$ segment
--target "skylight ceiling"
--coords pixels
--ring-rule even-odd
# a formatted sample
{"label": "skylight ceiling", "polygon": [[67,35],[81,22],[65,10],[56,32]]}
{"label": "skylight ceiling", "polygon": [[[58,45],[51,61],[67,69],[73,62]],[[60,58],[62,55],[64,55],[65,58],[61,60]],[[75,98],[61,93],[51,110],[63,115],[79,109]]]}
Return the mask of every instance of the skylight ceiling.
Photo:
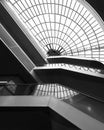
{"label": "skylight ceiling", "polygon": [[20,18],[28,28],[31,33],[33,34],[35,42],[36,41],[42,47],[44,51],[47,56],[52,55],[65,55],[78,56],[82,56],[86,57],[93,58],[104,63],[104,34],[103,25],[102,21],[98,15],[86,1],[80,0],[8,0],[8,1],[14,8],[18,14]]}

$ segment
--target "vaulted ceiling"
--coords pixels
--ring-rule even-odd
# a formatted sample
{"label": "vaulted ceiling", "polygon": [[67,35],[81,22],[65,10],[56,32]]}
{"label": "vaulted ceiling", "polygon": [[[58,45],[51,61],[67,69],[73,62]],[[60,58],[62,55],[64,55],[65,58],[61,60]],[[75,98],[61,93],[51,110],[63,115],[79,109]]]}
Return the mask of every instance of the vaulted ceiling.
{"label": "vaulted ceiling", "polygon": [[9,8],[10,8],[15,12],[17,19],[21,21],[21,23],[25,26],[27,31],[31,35],[34,40],[35,41],[31,44],[36,48],[36,43],[41,48],[43,53],[46,57],[50,56],[59,55],[79,56],[83,57],[92,58],[101,62],[104,63],[104,26],[103,21],[100,16],[102,16],[102,13],[98,15],[101,11],[99,10],[101,5],[103,4],[97,5],[98,0],[93,6],[97,6],[99,7],[95,9],[99,12],[97,13],[88,3],[89,2],[92,4],[90,1],[87,2],[83,0],[31,0],[9,0],[5,1]]}

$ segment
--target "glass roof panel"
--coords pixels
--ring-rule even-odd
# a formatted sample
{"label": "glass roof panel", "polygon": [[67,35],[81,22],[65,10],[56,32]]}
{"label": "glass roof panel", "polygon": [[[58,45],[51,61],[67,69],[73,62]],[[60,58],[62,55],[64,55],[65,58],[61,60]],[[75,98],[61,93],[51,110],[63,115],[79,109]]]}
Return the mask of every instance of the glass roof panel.
{"label": "glass roof panel", "polygon": [[55,53],[56,51],[62,55],[81,56],[85,57],[92,58],[101,62],[104,63],[104,35],[103,24],[101,24],[102,21],[98,15],[90,6],[86,1],[76,0],[8,0],[8,1],[14,8],[17,12],[19,16],[32,34],[33,34],[34,38],[37,42],[43,49],[46,55],[49,56],[51,50],[52,52],[52,49]]}

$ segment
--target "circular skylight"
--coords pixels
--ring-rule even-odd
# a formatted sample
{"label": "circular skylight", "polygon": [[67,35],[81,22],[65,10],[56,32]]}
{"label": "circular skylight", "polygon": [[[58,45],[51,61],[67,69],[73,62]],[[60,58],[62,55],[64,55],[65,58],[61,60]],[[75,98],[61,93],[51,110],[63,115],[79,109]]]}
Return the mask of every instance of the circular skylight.
{"label": "circular skylight", "polygon": [[102,21],[98,15],[93,9],[86,1],[80,0],[8,0],[13,7],[14,7],[17,12],[19,16],[32,34],[33,34],[35,42],[36,41],[42,47],[44,51],[47,56],[58,55],[59,55],[82,56],[92,58],[96,60],[100,61],[104,63],[104,33]]}

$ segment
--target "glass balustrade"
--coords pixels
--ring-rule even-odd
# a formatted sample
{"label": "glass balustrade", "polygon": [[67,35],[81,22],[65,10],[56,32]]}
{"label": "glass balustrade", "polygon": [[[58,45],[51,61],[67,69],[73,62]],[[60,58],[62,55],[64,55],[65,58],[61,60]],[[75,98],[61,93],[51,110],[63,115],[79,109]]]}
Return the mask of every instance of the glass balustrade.
{"label": "glass balustrade", "polygon": [[27,95],[42,96],[52,96],[58,99],[68,99],[77,95],[78,95],[78,92],[72,90],[64,86],[57,84],[37,84],[39,85],[33,84],[16,84],[12,81],[8,82],[4,84],[0,84],[0,96],[9,95]]}
{"label": "glass balustrade", "polygon": [[46,64],[47,67],[63,67],[71,69],[70,68],[72,69],[79,70],[86,72],[87,71],[88,72],[101,73],[102,73],[102,70],[98,69],[96,69],[88,67],[81,66],[69,64],[59,63],[57,64]]}

